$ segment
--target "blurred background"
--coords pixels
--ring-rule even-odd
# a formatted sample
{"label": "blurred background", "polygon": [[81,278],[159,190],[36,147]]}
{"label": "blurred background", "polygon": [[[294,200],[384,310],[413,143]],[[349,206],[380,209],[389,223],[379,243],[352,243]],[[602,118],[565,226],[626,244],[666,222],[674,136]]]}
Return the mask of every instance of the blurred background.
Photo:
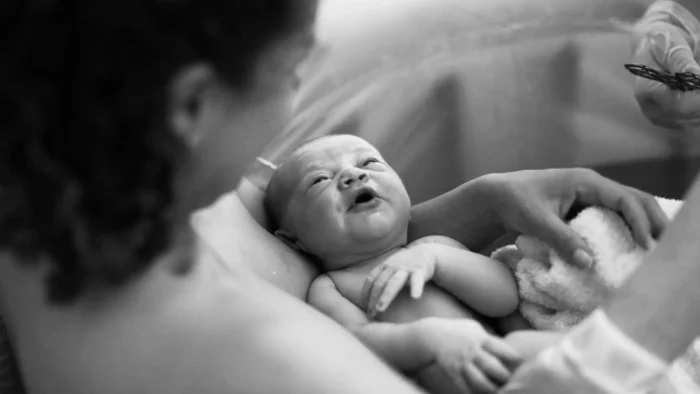
{"label": "blurred background", "polygon": [[[418,203],[482,174],[533,168],[590,166],[609,176],[665,197],[680,197],[699,167],[694,157],[700,152],[700,130],[677,131],[654,127],[641,113],[633,95],[633,76],[622,66],[631,60],[631,28],[652,0],[321,0],[317,30],[321,48],[301,70],[303,82],[296,117],[292,125],[262,155],[272,163],[304,139],[332,133],[357,133],[377,146],[403,178],[414,201]],[[264,189],[266,174],[256,166],[248,176]]]}

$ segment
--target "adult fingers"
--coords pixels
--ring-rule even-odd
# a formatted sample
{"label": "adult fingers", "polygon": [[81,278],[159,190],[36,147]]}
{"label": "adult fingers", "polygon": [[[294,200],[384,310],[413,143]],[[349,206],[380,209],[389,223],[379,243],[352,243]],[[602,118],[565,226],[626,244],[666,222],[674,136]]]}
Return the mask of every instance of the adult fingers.
{"label": "adult fingers", "polygon": [[652,244],[651,227],[647,213],[639,198],[637,193],[632,189],[602,176],[594,172],[591,172],[580,180],[577,198],[578,201],[585,204],[602,206],[616,211],[621,213],[627,223],[631,228],[637,242],[645,248],[649,248]]}
{"label": "adult fingers", "polygon": [[646,212],[649,219],[651,235],[657,240],[670,221],[667,214],[664,212],[656,198],[649,194],[641,191],[637,191],[640,196],[640,200]]}
{"label": "adult fingers", "polygon": [[[656,63],[661,65],[667,72],[675,73],[680,72],[691,72],[700,74],[700,66],[695,59],[694,54],[687,40],[679,29],[675,28],[669,29],[660,29],[646,36],[650,44],[646,52],[651,54]],[[639,56],[644,56],[641,52]]]}
{"label": "adult fingers", "polygon": [[482,372],[491,382],[500,387],[508,381],[511,375],[509,369],[505,366],[503,362],[493,355],[486,352],[480,352],[474,359],[473,361],[476,367],[482,371]]}
{"label": "adult fingers", "polygon": [[521,354],[503,340],[494,337],[484,343],[483,347],[485,351],[493,355],[504,362],[507,367],[513,372],[524,360]]}
{"label": "adult fingers", "polygon": [[[635,81],[635,96],[641,110],[645,117],[650,121],[657,126],[673,130],[680,130],[686,127],[700,124],[700,119],[697,119],[692,113],[689,115],[677,115],[679,104],[682,101],[680,96],[691,92],[672,91],[668,86],[662,83],[637,77]],[[700,106],[700,97],[698,100]]]}
{"label": "adult fingers", "polygon": [[576,265],[582,268],[590,267],[593,263],[592,253],[583,238],[566,224],[560,217],[553,213],[543,211],[536,215],[533,215],[531,220],[533,224],[533,235],[547,244],[559,252],[562,257],[573,262]]}
{"label": "adult fingers", "polygon": [[625,196],[620,199],[618,210],[623,216],[625,220],[630,227],[637,243],[645,248],[651,248],[653,244],[653,240],[650,221],[647,215],[645,208],[639,200],[633,196]]}
{"label": "adult fingers", "polygon": [[[643,78],[637,77],[635,81],[635,95],[645,116],[656,124],[664,127],[677,128],[687,125],[695,125],[700,124],[700,91],[686,92],[672,90],[665,84]],[[686,40],[676,28],[662,30],[657,30],[644,36],[635,55],[634,62],[646,65],[660,71],[673,73],[682,72],[692,72],[700,74],[700,66],[694,58],[693,53]]]}
{"label": "adult fingers", "polygon": [[398,270],[390,277],[379,298],[378,303],[374,306],[378,312],[384,312],[389,306],[404,287],[408,280],[409,272],[402,270]]}
{"label": "adult fingers", "polygon": [[463,370],[463,374],[464,378],[467,383],[468,387],[472,389],[476,392],[486,394],[496,393],[497,388],[476,365],[470,362],[465,366]]}

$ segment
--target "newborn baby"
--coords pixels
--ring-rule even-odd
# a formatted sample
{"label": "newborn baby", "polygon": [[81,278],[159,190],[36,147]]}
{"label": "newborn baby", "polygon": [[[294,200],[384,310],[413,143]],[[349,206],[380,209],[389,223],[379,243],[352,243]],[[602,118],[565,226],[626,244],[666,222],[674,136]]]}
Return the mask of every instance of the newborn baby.
{"label": "newborn baby", "polygon": [[[431,236],[407,244],[407,236],[411,203],[407,192],[400,178],[372,145],[360,138],[348,135],[334,135],[313,140],[304,144],[292,153],[278,168],[270,181],[264,202],[275,235],[292,247],[311,256],[324,272],[311,285],[308,299],[309,303],[347,327],[365,324],[371,319],[396,323],[409,322],[429,317],[464,319],[503,318],[515,312],[519,301],[516,283],[510,271],[504,264],[482,255],[471,252],[457,241],[445,237]],[[495,351],[492,346],[480,346],[471,360],[482,375],[497,387],[504,383],[504,371],[512,372],[508,354],[519,354],[514,349],[512,353]],[[514,337],[510,345],[489,333],[488,341],[500,341],[500,348],[514,346],[522,353],[528,353],[534,342],[541,343],[540,338]],[[433,392],[444,392],[441,382],[436,380],[434,374],[427,372],[418,375],[419,383]]]}

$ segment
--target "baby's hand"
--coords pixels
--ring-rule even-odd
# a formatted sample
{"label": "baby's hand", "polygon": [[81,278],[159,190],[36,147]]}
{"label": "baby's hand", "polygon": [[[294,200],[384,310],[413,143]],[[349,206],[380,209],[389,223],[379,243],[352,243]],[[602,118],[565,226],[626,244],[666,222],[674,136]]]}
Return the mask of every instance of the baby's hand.
{"label": "baby's hand", "polygon": [[415,299],[420,298],[423,292],[424,284],[434,277],[436,266],[436,259],[430,251],[428,244],[421,244],[397,252],[373,270],[366,279],[362,292],[362,303],[367,306],[367,315],[371,318],[380,312],[384,312],[410,280],[410,286],[411,296]]}
{"label": "baby's hand", "polygon": [[450,378],[452,384],[461,392],[486,393],[494,393],[509,380],[512,374],[522,363],[522,357],[518,352],[500,338],[486,332],[482,326],[475,321],[466,319],[443,319],[427,318],[422,338],[435,357],[435,365],[442,373]]}

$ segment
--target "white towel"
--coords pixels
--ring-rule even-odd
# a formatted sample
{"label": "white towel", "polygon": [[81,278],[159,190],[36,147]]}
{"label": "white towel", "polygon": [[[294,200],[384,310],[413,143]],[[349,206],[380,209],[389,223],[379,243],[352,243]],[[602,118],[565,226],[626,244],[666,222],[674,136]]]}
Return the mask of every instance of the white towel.
{"label": "white towel", "polygon": [[[590,269],[580,269],[562,259],[556,251],[537,239],[521,235],[514,245],[507,246],[494,252],[493,257],[507,264],[513,271],[517,279],[521,301],[520,312],[536,329],[560,331],[566,331],[579,322],[601,304],[611,291],[620,287],[641,263],[647,252],[635,242],[630,230],[620,215],[608,209],[597,207],[591,207],[581,211],[569,224],[587,243],[592,250],[595,263]],[[700,394],[700,338],[692,345],[687,353],[672,364],[664,387],[657,388],[656,394]],[[682,205],[681,201],[657,198],[662,208],[669,218],[673,218]]]}

